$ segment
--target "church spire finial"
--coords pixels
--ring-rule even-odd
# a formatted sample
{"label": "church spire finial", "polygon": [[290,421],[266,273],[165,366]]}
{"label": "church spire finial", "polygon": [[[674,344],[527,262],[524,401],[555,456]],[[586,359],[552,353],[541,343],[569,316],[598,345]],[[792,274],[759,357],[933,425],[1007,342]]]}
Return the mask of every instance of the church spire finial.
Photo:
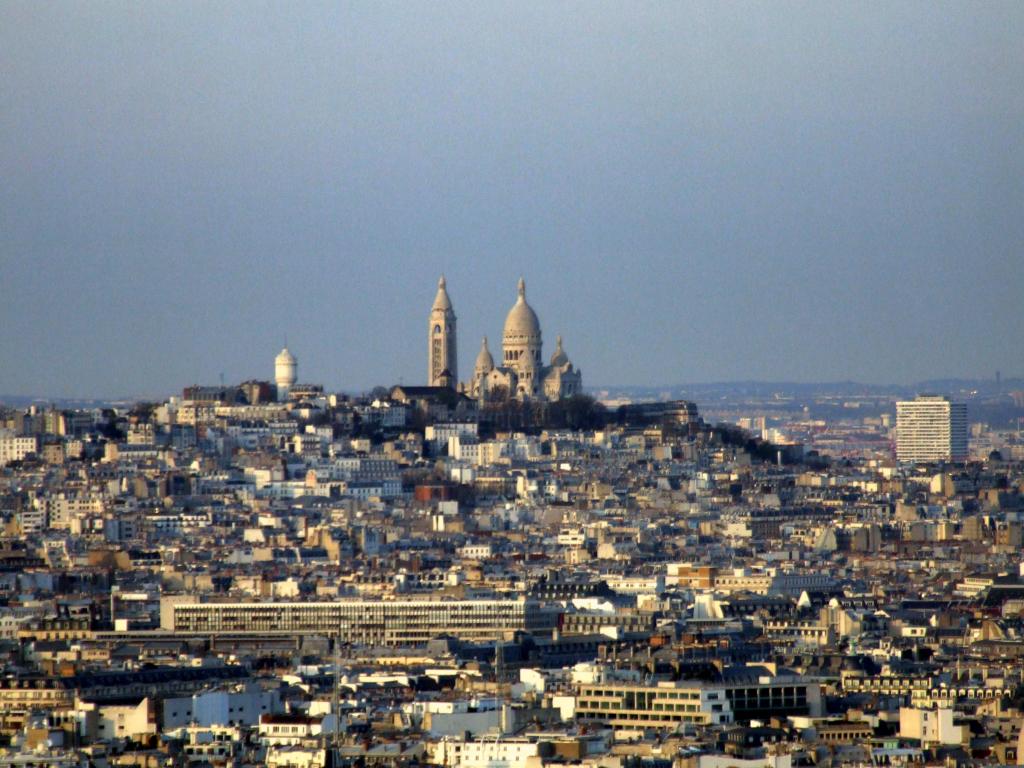
{"label": "church spire finial", "polygon": [[520,276],[518,283],[517,289],[519,297],[525,298],[525,280]]}

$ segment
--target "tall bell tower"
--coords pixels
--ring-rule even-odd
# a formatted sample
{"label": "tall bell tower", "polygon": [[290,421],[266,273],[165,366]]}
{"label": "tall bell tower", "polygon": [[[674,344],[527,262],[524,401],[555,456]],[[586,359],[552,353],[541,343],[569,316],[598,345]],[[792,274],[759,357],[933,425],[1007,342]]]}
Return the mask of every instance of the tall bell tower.
{"label": "tall bell tower", "polygon": [[458,381],[457,358],[457,343],[456,328],[457,320],[447,291],[445,279],[442,275],[438,283],[438,290],[430,312],[428,326],[428,386],[456,386]]}

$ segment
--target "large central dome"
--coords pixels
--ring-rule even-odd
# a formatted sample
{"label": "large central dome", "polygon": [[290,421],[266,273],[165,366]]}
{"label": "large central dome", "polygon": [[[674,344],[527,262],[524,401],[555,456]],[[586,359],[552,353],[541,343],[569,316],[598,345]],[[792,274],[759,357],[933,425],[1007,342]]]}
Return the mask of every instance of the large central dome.
{"label": "large central dome", "polygon": [[541,334],[540,324],[536,314],[526,301],[524,280],[520,278],[518,285],[518,298],[506,317],[504,328],[504,336],[507,340],[511,337],[534,337],[539,338]]}

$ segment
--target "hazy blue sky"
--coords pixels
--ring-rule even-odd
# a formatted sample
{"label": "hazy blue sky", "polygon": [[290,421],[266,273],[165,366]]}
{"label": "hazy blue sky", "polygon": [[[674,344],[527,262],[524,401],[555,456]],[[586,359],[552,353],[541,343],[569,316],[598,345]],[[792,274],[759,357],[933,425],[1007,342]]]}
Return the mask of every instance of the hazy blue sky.
{"label": "hazy blue sky", "polygon": [[694,382],[730,379],[912,381],[927,377],[1024,373],[1024,2],[597,3],[19,2],[0,2],[0,392],[54,396],[167,393],[196,382],[268,377],[285,335],[300,361],[300,379],[350,390],[426,377],[426,315],[443,271],[458,315],[462,372],[469,371],[484,333],[495,349],[521,273],[542,323],[547,357],[559,332],[589,385]]}

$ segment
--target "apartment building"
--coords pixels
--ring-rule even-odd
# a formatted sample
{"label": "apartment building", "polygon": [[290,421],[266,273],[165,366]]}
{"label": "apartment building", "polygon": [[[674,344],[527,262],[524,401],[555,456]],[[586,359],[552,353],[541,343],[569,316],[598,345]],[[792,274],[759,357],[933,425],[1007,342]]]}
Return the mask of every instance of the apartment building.
{"label": "apartment building", "polygon": [[911,401],[899,401],[896,405],[897,412],[896,457],[899,462],[918,462],[965,461],[968,455],[967,430],[967,413],[966,404],[953,402],[945,396],[923,395]]}
{"label": "apartment building", "polygon": [[719,681],[688,680],[650,684],[597,684],[580,686],[577,698],[576,712],[579,719],[600,721],[619,728],[655,727],[675,728],[681,725],[723,725],[752,719],[791,714],[818,715],[823,711],[819,686],[800,677],[788,675],[761,675],[755,672],[726,676]]}
{"label": "apartment building", "polygon": [[0,466],[4,466],[14,461],[20,461],[31,455],[38,453],[40,444],[39,436],[0,436]]}
{"label": "apartment building", "polygon": [[608,684],[581,685],[577,696],[576,715],[582,721],[599,721],[618,728],[642,728],[649,727],[674,728],[683,724],[700,725],[725,725],[734,722],[733,713],[724,689],[718,686],[712,687],[699,682],[690,681],[686,683],[663,682],[656,685]]}

